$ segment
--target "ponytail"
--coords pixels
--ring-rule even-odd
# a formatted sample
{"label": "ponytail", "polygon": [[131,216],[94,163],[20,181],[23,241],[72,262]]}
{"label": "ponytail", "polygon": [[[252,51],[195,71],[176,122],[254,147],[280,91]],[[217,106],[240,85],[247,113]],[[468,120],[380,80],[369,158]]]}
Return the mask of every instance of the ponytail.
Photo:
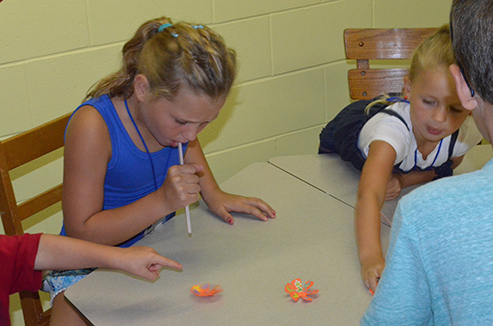
{"label": "ponytail", "polygon": [[197,93],[207,95],[214,99],[228,94],[233,83],[236,73],[236,52],[225,45],[222,37],[207,27],[185,23],[172,24],[170,18],[163,17],[146,22],[141,25],[133,37],[124,46],[122,52],[123,60],[120,70],[104,78],[88,91],[86,99],[102,96],[106,94],[111,97],[121,97],[126,99],[133,95],[133,83],[136,76],[141,73],[149,80],[150,92],[153,96],[163,96],[171,100],[181,88],[188,88]]}

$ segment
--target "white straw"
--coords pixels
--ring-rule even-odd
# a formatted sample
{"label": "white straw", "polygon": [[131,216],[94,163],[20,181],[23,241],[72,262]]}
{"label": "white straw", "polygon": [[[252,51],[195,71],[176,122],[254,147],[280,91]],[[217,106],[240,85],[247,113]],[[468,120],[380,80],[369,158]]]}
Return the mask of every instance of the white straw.
{"label": "white straw", "polygon": [[[191,236],[192,231],[191,228],[191,223],[189,206],[188,204],[185,208],[186,219],[187,223],[187,227],[189,236]],[[183,154],[182,143],[178,143],[180,165],[183,165],[184,163]]]}

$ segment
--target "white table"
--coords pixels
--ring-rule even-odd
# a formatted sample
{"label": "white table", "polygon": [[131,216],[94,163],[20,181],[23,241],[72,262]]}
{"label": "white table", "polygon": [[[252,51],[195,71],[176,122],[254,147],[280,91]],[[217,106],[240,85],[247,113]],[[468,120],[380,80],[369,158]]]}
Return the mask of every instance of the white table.
{"label": "white table", "polygon": [[[275,157],[270,159],[269,163],[321,190],[353,207],[356,203],[357,190],[360,174],[349,162],[342,161],[338,154],[314,154],[312,155],[286,156]],[[486,162],[490,160],[493,156],[493,151],[491,145],[478,145],[471,149],[465,156],[462,163],[454,170],[454,175],[470,172],[482,168]],[[417,186],[405,188],[396,200],[385,202],[381,212],[390,220],[391,220],[399,199],[417,187]]]}
{"label": "white table", "polygon": [[[188,238],[184,214],[178,215],[138,243],[152,247],[162,254],[183,264],[183,272],[162,271],[160,279],[152,283],[136,279],[119,272],[98,270],[67,290],[64,296],[95,325],[356,325],[372,298],[361,281],[353,228],[353,208],[267,163],[257,163],[248,167],[221,185],[224,191],[263,198],[277,211],[277,218],[268,222],[262,222],[248,216],[235,213],[235,225],[231,226],[211,214],[203,202],[191,210],[193,236]],[[286,284],[296,278],[315,282],[313,289],[320,289],[312,302],[294,302],[284,290]],[[203,283],[220,284],[224,291],[214,298],[199,298],[190,293],[191,285]],[[384,249],[388,246],[389,228],[382,228],[382,238]]]}

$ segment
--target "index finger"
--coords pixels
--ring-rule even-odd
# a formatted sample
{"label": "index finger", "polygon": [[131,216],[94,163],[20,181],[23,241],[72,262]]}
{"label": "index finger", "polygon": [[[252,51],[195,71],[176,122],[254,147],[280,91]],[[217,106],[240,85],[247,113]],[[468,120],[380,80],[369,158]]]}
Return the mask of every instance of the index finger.
{"label": "index finger", "polygon": [[156,266],[168,267],[179,270],[182,270],[183,266],[177,262],[173,260],[163,256],[156,254],[154,258],[155,259],[152,259],[148,267],[148,269],[152,270],[156,270]]}
{"label": "index finger", "polygon": [[378,282],[380,278],[378,277],[370,277],[369,279],[370,289],[369,289],[371,294],[373,295],[375,293],[378,283]]}
{"label": "index finger", "polygon": [[202,165],[193,163],[190,163],[185,165],[190,165],[195,167],[196,170],[195,173],[204,171],[204,167]]}
{"label": "index finger", "polygon": [[174,167],[179,173],[188,174],[195,174],[204,170],[204,168],[202,165],[191,163],[187,163],[189,164],[178,165],[180,166],[174,166]]}

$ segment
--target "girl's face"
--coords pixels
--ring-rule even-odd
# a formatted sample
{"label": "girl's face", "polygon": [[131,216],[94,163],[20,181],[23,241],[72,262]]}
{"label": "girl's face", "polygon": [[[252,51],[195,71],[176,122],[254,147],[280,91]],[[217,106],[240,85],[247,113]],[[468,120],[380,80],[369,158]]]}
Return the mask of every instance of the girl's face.
{"label": "girl's face", "polygon": [[198,133],[204,129],[209,123],[216,119],[227,98],[223,97],[213,100],[208,96],[202,94],[198,95],[187,89],[182,89],[172,101],[162,97],[156,100],[151,101],[145,104],[141,113],[145,123],[151,133],[161,146],[165,147],[169,146],[174,147],[178,146],[178,143],[184,143],[195,140]]}
{"label": "girl's face", "polygon": [[425,70],[419,73],[414,79],[412,83],[407,77],[405,80],[405,95],[407,95],[411,105],[410,114],[413,127],[413,131],[418,145],[428,142],[435,143],[457,131],[470,112],[463,108],[456,92],[455,84],[448,68],[443,65],[434,70]]}

